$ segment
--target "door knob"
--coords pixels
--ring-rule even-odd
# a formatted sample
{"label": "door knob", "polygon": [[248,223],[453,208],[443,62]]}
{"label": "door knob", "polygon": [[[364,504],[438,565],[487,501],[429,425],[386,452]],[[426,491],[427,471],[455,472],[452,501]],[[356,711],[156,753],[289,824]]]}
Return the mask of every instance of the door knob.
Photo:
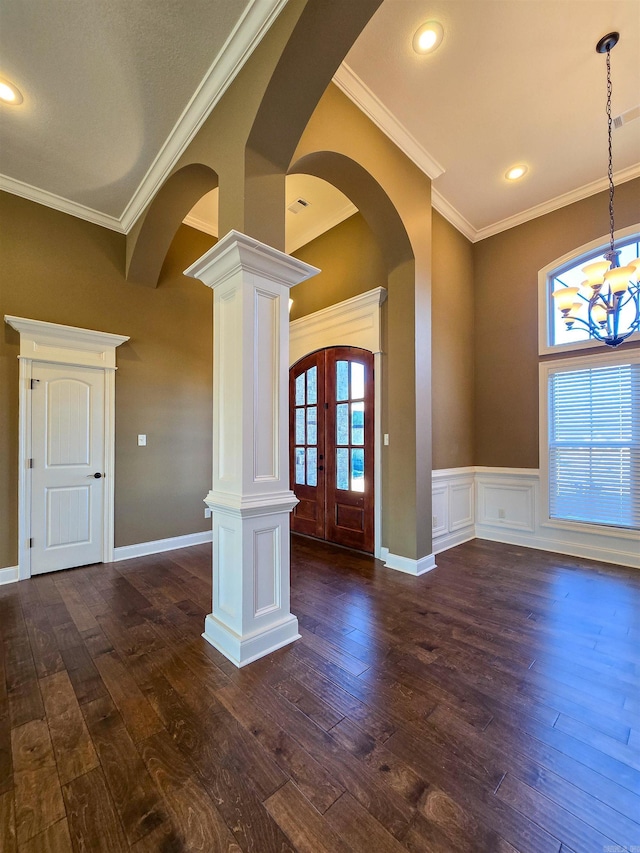
{"label": "door knob", "polygon": [[102,478],[103,475],[101,473],[97,472],[92,476],[96,479],[98,479]]}

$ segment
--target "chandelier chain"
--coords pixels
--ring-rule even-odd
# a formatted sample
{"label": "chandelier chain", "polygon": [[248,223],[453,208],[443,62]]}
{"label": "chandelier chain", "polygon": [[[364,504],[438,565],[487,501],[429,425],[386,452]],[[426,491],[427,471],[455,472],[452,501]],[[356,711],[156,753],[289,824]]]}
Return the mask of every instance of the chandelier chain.
{"label": "chandelier chain", "polygon": [[609,191],[610,242],[610,251],[613,256],[615,250],[614,239],[614,191],[613,168],[612,143],[612,112],[611,107],[612,93],[611,72],[610,49],[608,49],[606,55],[607,81],[607,105],[606,109],[607,113],[608,129],[608,169]]}

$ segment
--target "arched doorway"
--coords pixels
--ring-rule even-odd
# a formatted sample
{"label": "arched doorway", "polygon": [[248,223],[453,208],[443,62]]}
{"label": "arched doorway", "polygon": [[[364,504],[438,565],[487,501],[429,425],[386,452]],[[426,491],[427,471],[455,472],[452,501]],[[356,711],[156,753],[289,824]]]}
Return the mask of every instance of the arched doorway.
{"label": "arched doorway", "polygon": [[290,368],[290,484],[299,501],[292,514],[291,527],[293,531],[371,553],[374,547],[374,358],[371,352],[357,347],[343,346],[318,350],[302,358]]}

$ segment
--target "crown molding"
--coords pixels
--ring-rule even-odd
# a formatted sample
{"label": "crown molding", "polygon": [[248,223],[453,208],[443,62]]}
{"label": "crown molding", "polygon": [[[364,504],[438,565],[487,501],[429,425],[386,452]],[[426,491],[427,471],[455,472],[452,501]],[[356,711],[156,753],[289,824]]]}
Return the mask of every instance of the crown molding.
{"label": "crown molding", "polygon": [[109,215],[23,182],[17,180],[0,173],[0,189],[26,199],[92,223],[123,234],[124,230],[119,219]]}
{"label": "crown molding", "polygon": [[333,81],[349,99],[383,131],[403,152],[410,159],[432,180],[443,174],[445,170],[424,148],[365,84],[347,64],[343,62],[333,77]]}
{"label": "crown molding", "polygon": [[199,86],[180,116],[120,217],[114,217],[6,176],[0,174],[0,189],[115,231],[126,234],[150,202],[184,151],[222,97],[285,5],[288,0],[252,0],[220,50]]}
{"label": "crown molding", "polygon": [[202,232],[214,237],[218,237],[218,229],[213,224],[190,214],[183,219],[183,224],[187,225]]}
{"label": "crown molding", "polygon": [[[602,178],[530,208],[512,216],[499,221],[476,231],[472,242],[477,242],[521,224],[584,199],[607,189],[609,185],[608,178]],[[640,176],[640,163],[614,173],[614,184],[619,185]]]}
{"label": "crown molding", "polygon": [[455,227],[464,236],[473,243],[476,239],[477,231],[470,222],[445,199],[439,191],[432,186],[431,199],[433,208]]}
{"label": "crown molding", "polygon": [[213,110],[285,5],[288,0],[252,0],[226,41],[194,94],[120,217],[124,229],[127,233],[163,183],[182,154]]}

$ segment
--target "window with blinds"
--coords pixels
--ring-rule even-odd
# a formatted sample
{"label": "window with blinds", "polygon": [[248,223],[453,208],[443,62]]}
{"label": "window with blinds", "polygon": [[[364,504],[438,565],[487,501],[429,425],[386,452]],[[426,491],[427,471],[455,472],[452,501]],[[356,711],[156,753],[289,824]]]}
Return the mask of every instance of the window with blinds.
{"label": "window with blinds", "polygon": [[582,369],[560,369],[549,374],[548,384],[549,404],[549,513],[551,518],[636,529],[640,529],[640,362],[600,365]]}

